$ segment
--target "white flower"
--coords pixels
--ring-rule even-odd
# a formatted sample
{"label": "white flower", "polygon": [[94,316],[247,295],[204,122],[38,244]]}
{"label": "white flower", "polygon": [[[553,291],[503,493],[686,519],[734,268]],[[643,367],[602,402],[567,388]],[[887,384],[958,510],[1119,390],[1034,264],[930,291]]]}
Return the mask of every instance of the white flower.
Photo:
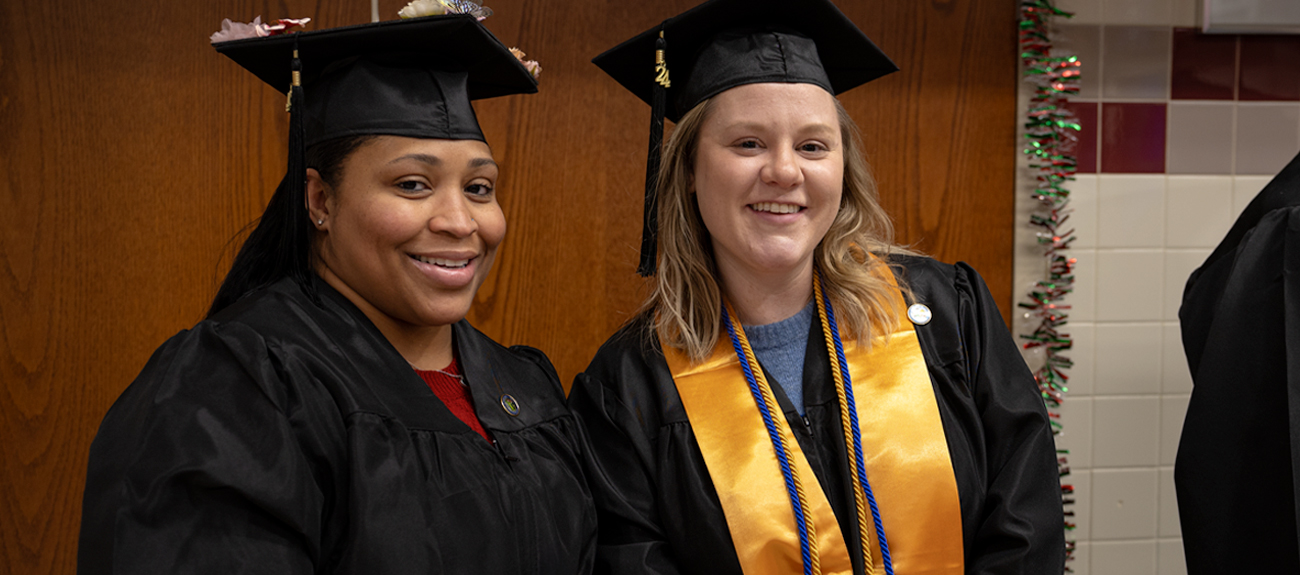
{"label": "white flower", "polygon": [[266,35],[264,33],[260,33],[263,26],[261,22],[260,15],[251,23],[233,22],[229,19],[224,19],[221,26],[221,30],[215,33],[210,36],[210,42],[215,43],[240,39],[257,37]]}
{"label": "white flower", "polygon": [[492,9],[482,6],[480,0],[413,0],[398,12],[399,17],[403,19],[434,15],[451,14],[467,14],[475,16],[480,21],[493,14]]}
{"label": "white flower", "polygon": [[447,10],[447,6],[439,0],[413,0],[404,7],[398,12],[399,17],[403,19],[413,18],[425,16],[446,14]]}

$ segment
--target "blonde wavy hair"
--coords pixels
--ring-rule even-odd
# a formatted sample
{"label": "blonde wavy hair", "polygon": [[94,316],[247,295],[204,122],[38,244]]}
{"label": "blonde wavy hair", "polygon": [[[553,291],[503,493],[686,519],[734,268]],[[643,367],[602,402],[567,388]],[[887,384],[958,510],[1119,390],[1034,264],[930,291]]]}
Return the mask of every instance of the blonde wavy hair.
{"label": "blonde wavy hair", "polygon": [[[653,312],[653,328],[663,344],[682,350],[695,362],[708,358],[720,337],[722,296],[710,236],[703,222],[691,185],[700,131],[714,104],[711,98],[700,103],[680,119],[665,148],[658,181],[659,198],[657,271],[652,284],[652,291],[641,309]],[[874,333],[890,333],[899,326],[888,281],[876,273],[876,267],[886,265],[889,254],[914,253],[892,243],[894,225],[879,204],[875,183],[863,154],[859,130],[837,98],[835,104],[843,142],[844,172],[842,202],[831,227],[815,249],[814,260],[841,330],[863,345],[870,345]],[[899,285],[910,298],[910,294],[900,277]]]}

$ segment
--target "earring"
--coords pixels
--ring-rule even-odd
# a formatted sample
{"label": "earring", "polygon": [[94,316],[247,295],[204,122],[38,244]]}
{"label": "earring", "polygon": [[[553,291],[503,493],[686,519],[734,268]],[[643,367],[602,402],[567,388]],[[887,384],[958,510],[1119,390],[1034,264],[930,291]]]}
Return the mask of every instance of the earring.
{"label": "earring", "polygon": [[324,219],[322,218],[317,221],[318,226],[323,225]]}

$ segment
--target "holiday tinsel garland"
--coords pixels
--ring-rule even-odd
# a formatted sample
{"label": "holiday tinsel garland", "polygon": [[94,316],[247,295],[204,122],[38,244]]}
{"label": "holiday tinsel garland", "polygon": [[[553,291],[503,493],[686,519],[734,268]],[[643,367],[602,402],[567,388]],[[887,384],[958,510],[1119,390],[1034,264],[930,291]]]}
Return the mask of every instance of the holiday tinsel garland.
{"label": "holiday tinsel garland", "polygon": [[[1065,371],[1073,364],[1063,353],[1072,347],[1073,339],[1060,329],[1067,324],[1069,306],[1063,301],[1073,288],[1075,259],[1066,253],[1074,239],[1073,230],[1065,227],[1070,214],[1067,182],[1073,180],[1076,169],[1075,146],[1080,125],[1074,115],[1065,107],[1069,96],[1078,94],[1079,62],[1075,55],[1054,55],[1051,34],[1051,21],[1058,16],[1069,18],[1072,14],[1056,8],[1050,0],[1023,0],[1020,6],[1020,54],[1026,78],[1034,87],[1028,108],[1025,126],[1028,145],[1024,151],[1036,178],[1032,196],[1038,205],[1029,223],[1037,229],[1036,235],[1047,263],[1046,277],[1038,281],[1022,303],[1032,331],[1021,335],[1026,350],[1041,355],[1042,362],[1034,374],[1049,413],[1054,435],[1061,432],[1059,408],[1067,389],[1068,376]],[[1075,543],[1069,533],[1076,527],[1073,518],[1073,486],[1064,479],[1070,474],[1066,450],[1057,450],[1067,535],[1065,571],[1069,572]]]}

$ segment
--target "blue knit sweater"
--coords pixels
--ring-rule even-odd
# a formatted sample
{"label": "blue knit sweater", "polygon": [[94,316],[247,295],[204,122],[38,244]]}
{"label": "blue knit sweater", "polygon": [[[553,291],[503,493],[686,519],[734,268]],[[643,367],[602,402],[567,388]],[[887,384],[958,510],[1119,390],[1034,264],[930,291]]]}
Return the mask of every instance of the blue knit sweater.
{"label": "blue knit sweater", "polygon": [[789,318],[770,324],[755,326],[744,326],[744,330],[756,357],[759,362],[780,386],[801,415],[805,413],[802,381],[805,353],[815,307],[813,302],[809,302],[801,311]]}

